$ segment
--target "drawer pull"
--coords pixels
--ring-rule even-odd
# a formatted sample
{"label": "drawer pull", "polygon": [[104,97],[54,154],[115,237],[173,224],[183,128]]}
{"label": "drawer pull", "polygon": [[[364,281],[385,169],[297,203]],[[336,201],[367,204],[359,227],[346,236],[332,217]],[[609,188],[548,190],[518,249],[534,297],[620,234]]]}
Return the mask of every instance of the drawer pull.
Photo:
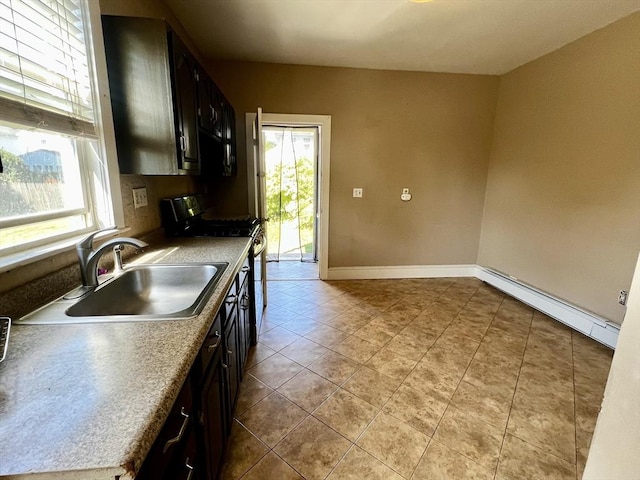
{"label": "drawer pull", "polygon": [[167,441],[163,449],[163,454],[173,445],[181,441],[184,434],[186,430],[189,420],[189,415],[185,413],[184,408],[185,407],[181,407],[180,413],[183,418],[183,422],[177,436]]}
{"label": "drawer pull", "polygon": [[249,307],[249,296],[247,295],[243,295],[242,298],[240,305],[242,310],[247,310]]}
{"label": "drawer pull", "polygon": [[247,272],[251,269],[250,268],[249,266],[243,266],[241,270],[241,271],[246,273]]}
{"label": "drawer pull", "polygon": [[223,363],[222,362],[222,366],[224,369],[228,369],[229,367],[229,366]]}
{"label": "drawer pull", "polygon": [[194,468],[193,466],[189,464],[190,460],[187,456],[187,458],[185,462],[185,466],[188,470],[189,472],[187,476],[186,480],[191,480],[191,479],[193,475]]}
{"label": "drawer pull", "polygon": [[208,345],[207,350],[209,352],[213,351],[213,350],[219,346],[221,340],[220,339],[220,333],[217,331],[216,330],[214,336],[218,339],[216,343],[214,344]]}
{"label": "drawer pull", "polygon": [[234,294],[227,296],[226,303],[229,304],[235,304],[237,301],[237,296]]}

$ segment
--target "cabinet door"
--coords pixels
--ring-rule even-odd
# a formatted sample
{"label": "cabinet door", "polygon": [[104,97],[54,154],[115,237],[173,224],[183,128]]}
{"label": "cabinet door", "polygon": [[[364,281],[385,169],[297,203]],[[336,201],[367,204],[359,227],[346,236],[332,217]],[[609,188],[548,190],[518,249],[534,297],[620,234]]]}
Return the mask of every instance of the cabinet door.
{"label": "cabinet door", "polygon": [[145,460],[140,472],[135,478],[142,480],[155,480],[169,478],[165,473],[176,471],[182,468],[183,458],[183,453],[193,431],[193,406],[191,384],[187,379],[162,429]]}
{"label": "cabinet door", "polygon": [[172,463],[167,468],[163,473],[162,477],[157,477],[153,480],[205,480],[204,472],[199,462],[196,437],[195,432],[192,430],[185,440],[183,447]]}
{"label": "cabinet door", "polygon": [[236,150],[235,139],[235,113],[231,104],[224,98],[222,107],[223,123],[222,135],[223,135],[223,155],[222,176],[232,176],[237,174]]}
{"label": "cabinet door", "polygon": [[174,93],[176,112],[176,133],[178,148],[178,152],[181,162],[181,168],[192,171],[199,171],[198,153],[197,118],[197,66],[195,60],[177,35],[173,31],[170,36],[172,48],[174,83]]}
{"label": "cabinet door", "polygon": [[220,139],[222,131],[221,127],[222,121],[222,116],[219,91],[214,83],[204,70],[198,66],[198,119],[201,130]]}
{"label": "cabinet door", "polygon": [[200,477],[204,480],[216,480],[223,458],[224,447],[226,438],[224,390],[221,355],[222,348],[218,348],[207,377],[201,389],[201,402],[200,423],[202,428],[204,457],[206,464],[206,475]]}
{"label": "cabinet door", "polygon": [[245,276],[243,284],[239,292],[239,307],[238,311],[239,335],[239,353],[238,357],[239,369],[242,377],[247,356],[251,341],[250,314],[250,299],[248,289],[249,282]]}
{"label": "cabinet door", "polygon": [[239,377],[238,352],[237,309],[233,313],[234,318],[229,319],[227,329],[225,336],[225,342],[223,354],[223,366],[225,373],[227,399],[226,414],[227,435],[229,435],[233,412],[237,396],[240,378]]}
{"label": "cabinet door", "polygon": [[216,83],[212,83],[212,96],[214,109],[216,113],[215,119],[213,125],[213,134],[217,137],[222,138],[223,134],[223,96],[221,92],[215,84]]}

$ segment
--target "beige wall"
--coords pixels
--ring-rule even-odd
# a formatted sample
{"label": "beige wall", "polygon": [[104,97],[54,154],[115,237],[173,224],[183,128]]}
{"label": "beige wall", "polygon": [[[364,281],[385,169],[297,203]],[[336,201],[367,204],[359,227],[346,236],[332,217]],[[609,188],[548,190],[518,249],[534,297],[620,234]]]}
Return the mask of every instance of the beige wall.
{"label": "beige wall", "polygon": [[620,289],[628,290],[640,244],[640,38],[640,13],[619,21],[501,77],[478,262],[497,269],[614,321],[622,322],[625,308],[617,304],[617,294]]}
{"label": "beige wall", "polygon": [[[259,105],[267,113],[321,114],[332,115],[329,250],[329,267],[362,266],[472,264],[476,261],[498,79],[492,76],[460,75],[230,62],[211,64],[210,72],[233,104],[240,124],[244,124],[244,113],[255,111]],[[411,189],[414,199],[406,204],[399,199],[403,186]],[[233,205],[247,212],[245,193],[234,199]],[[364,197],[358,200],[351,197],[353,187],[364,187]],[[246,169],[233,181],[246,190]],[[243,150],[244,130],[238,130],[239,148]]]}

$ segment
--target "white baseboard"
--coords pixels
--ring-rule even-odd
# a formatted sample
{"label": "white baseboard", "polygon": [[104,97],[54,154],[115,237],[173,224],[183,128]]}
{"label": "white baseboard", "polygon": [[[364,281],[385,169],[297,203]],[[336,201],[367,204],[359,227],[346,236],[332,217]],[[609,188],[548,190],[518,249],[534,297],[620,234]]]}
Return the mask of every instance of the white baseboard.
{"label": "white baseboard", "polygon": [[409,266],[375,266],[353,267],[333,267],[328,269],[328,280],[380,279],[421,278],[465,277],[474,277],[478,266],[474,265],[411,265]]}
{"label": "white baseboard", "polygon": [[619,331],[619,327],[603,318],[526,284],[521,282],[514,278],[500,272],[491,269],[478,266],[476,277],[532,307],[611,348],[615,349]]}
{"label": "white baseboard", "polygon": [[517,280],[510,276],[494,270],[476,265],[412,265],[407,266],[333,267],[328,269],[328,280],[383,279],[418,278],[469,277],[475,277],[487,283],[530,306],[609,347],[615,349],[619,332],[619,326],[603,318]]}

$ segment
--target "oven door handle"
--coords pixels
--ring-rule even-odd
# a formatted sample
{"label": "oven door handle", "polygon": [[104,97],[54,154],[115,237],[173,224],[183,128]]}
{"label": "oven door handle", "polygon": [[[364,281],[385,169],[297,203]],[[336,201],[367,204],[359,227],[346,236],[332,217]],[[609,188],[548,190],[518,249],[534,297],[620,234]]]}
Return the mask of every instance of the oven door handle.
{"label": "oven door handle", "polygon": [[266,246],[266,242],[262,242],[257,244],[254,243],[254,249],[253,254],[254,258],[257,257],[265,250]]}
{"label": "oven door handle", "polygon": [[266,247],[266,241],[265,234],[264,230],[260,229],[256,232],[253,241],[253,249],[254,247],[253,254],[254,258],[259,256],[263,252]]}

